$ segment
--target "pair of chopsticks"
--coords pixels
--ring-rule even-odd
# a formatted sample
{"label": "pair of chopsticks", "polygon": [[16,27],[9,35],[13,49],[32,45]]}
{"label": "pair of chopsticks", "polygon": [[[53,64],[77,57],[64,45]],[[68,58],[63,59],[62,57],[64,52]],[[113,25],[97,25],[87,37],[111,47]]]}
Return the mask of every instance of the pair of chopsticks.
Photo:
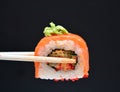
{"label": "pair of chopsticks", "polygon": [[74,63],[77,61],[74,59],[66,58],[52,57],[37,56],[34,56],[34,52],[0,52],[0,60],[6,60],[19,61],[34,62],[40,62],[47,63],[45,62],[54,63]]}

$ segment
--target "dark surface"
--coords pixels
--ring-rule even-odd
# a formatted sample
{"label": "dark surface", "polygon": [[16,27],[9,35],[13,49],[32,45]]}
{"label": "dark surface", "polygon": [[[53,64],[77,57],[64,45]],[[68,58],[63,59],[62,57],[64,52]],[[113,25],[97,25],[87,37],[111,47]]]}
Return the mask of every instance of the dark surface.
{"label": "dark surface", "polygon": [[34,78],[34,64],[32,63],[21,62],[7,61],[0,61],[0,92],[119,92],[118,90],[120,79],[119,75],[119,70],[118,68],[120,63],[118,59],[119,55],[119,49],[120,45],[118,40],[119,38],[119,13],[118,2],[110,0],[110,1],[105,0],[93,1],[89,1],[83,0],[78,2],[74,2],[69,0],[69,2],[65,0],[63,1],[49,1],[43,0],[35,1],[23,0],[25,1],[17,0],[2,0],[1,4],[0,23],[0,51],[33,51],[36,45],[40,39],[44,36],[42,32],[43,32],[44,27],[49,25],[49,22],[53,21],[56,24],[60,24],[70,31],[72,33],[78,34],[82,36],[86,41],[88,45],[90,54],[90,72],[89,70],[90,75],[88,79],[81,79],[75,82],[68,81],[70,82],[60,82],[48,81]]}

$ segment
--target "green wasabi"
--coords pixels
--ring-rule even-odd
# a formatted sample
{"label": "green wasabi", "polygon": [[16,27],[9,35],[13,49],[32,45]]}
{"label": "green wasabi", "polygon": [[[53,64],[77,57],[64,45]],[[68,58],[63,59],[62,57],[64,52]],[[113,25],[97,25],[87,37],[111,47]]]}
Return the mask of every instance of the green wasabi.
{"label": "green wasabi", "polygon": [[50,24],[50,27],[45,27],[44,31],[42,32],[46,35],[44,36],[51,36],[53,34],[67,34],[68,32],[65,28],[60,25],[58,25],[56,26],[52,21]]}

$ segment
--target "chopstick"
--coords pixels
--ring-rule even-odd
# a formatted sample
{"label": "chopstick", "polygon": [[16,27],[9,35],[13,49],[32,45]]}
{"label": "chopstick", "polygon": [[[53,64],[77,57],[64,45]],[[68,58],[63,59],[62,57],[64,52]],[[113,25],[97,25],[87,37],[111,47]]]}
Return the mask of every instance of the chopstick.
{"label": "chopstick", "polygon": [[74,59],[66,58],[52,57],[38,56],[34,56],[34,52],[0,52],[0,60],[6,60],[19,61],[34,62],[38,62],[47,63],[45,62],[54,63],[74,63],[77,61]]}
{"label": "chopstick", "polygon": [[26,51],[22,52],[18,52],[15,51],[11,52],[0,52],[0,55],[25,55],[30,56],[34,56],[34,52],[32,51],[24,52]]}

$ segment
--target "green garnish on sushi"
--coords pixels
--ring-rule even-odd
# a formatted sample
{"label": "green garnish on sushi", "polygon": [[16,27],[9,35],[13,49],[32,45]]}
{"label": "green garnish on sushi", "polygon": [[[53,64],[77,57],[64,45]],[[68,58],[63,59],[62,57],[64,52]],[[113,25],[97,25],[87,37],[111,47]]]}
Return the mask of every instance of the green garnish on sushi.
{"label": "green garnish on sushi", "polygon": [[63,26],[59,25],[56,26],[52,21],[50,24],[50,27],[45,27],[43,34],[44,32],[45,36],[48,36],[60,34],[67,34],[68,32]]}

